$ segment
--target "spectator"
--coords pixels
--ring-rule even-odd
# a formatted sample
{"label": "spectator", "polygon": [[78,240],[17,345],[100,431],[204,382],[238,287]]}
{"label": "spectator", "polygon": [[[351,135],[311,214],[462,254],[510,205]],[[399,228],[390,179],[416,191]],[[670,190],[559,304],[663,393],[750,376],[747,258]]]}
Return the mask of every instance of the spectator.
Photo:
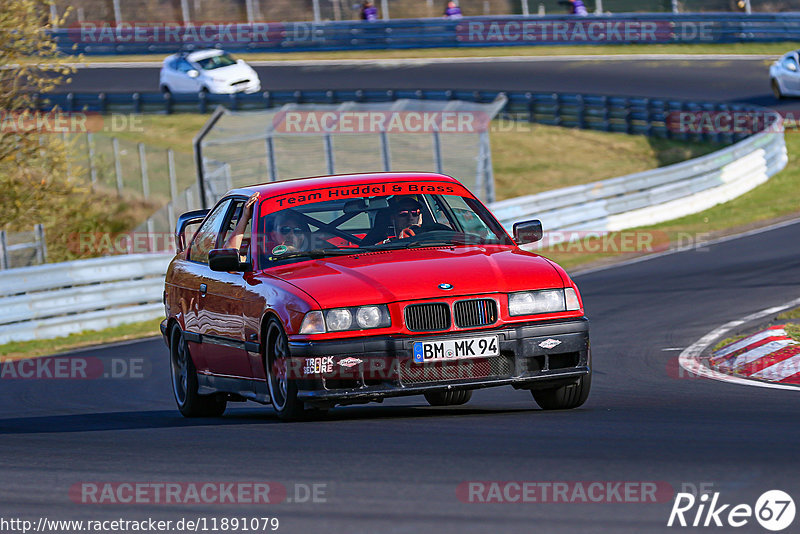
{"label": "spectator", "polygon": [[462,18],[462,14],[460,8],[456,3],[456,2],[452,0],[448,2],[444,12],[444,19],[458,19]]}
{"label": "spectator", "polygon": [[362,5],[361,10],[361,19],[369,22],[373,22],[377,21],[378,17],[378,11],[374,4],[371,0],[365,0]]}
{"label": "spectator", "polygon": [[588,11],[583,0],[562,0],[558,3],[561,3],[567,5],[568,12],[571,14],[581,16],[588,16]]}

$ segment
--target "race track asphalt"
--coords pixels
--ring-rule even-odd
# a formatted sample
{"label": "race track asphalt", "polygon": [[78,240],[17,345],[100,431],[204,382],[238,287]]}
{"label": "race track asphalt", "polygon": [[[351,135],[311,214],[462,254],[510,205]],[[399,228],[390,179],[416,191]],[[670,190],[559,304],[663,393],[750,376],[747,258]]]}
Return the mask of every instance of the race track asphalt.
{"label": "race track asphalt", "polygon": [[[256,67],[265,90],[385,89],[440,89],[495,90],[545,92],[551,91],[748,103],[772,107],[779,104],[772,95],[769,84],[768,62],[759,59],[739,60],[681,60],[533,61],[505,61],[499,58],[480,62],[427,63],[377,65],[366,63],[362,65],[285,65]],[[71,84],[60,89],[78,92],[104,91],[109,92],[157,91],[159,69],[152,67],[132,68],[87,68],[78,70]]]}
{"label": "race track asphalt", "polygon": [[[655,503],[468,503],[457,499],[456,488],[464,481],[658,481],[679,492],[684,484],[712,484],[722,503],[754,503],[761,493],[777,488],[800,497],[797,415],[800,399],[796,393],[735,385],[683,376],[677,371],[677,352],[720,324],[796,296],[800,277],[800,222],[769,232],[578,276],[591,326],[595,373],[592,394],[584,407],[573,411],[543,412],[535,407],[529,393],[506,388],[480,391],[462,408],[430,408],[422,398],[394,399],[378,405],[337,408],[320,421],[280,424],[269,407],[235,405],[222,419],[184,420],[174,408],[168,377],[167,349],[159,338],[78,352],[71,356],[143,361],[143,378],[60,381],[50,380],[2,380],[0,384],[0,502],[0,516],[46,517],[58,519],[222,517],[278,516],[282,532],[582,532],[630,533],[665,532],[672,500]],[[67,497],[71,486],[88,481],[196,482],[205,481],[280,481],[293,495],[295,484],[325,484],[327,502],[262,505],[226,505],[76,504]],[[761,532],[753,520],[742,532]]]}

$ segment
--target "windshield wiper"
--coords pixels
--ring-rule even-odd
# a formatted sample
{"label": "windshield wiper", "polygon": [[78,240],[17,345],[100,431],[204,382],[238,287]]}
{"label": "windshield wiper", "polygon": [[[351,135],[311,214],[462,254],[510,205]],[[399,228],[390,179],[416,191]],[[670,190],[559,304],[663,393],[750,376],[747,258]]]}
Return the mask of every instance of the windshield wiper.
{"label": "windshield wiper", "polygon": [[278,256],[274,255],[272,256],[277,260],[281,260],[289,258],[302,257],[308,257],[314,259],[322,258],[332,256],[341,256],[357,254],[364,251],[362,249],[354,248],[331,248],[329,249],[314,249],[307,251],[299,251],[283,254]]}

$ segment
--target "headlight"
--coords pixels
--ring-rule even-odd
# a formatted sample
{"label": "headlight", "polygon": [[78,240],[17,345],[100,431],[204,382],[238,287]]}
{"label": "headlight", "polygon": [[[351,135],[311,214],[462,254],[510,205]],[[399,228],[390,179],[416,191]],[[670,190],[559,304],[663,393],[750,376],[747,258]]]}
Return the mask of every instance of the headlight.
{"label": "headlight", "polygon": [[509,294],[509,314],[513,316],[520,315],[528,315],[566,311],[565,294],[564,289],[550,289],[546,290],[513,293]]}
{"label": "headlight", "polygon": [[391,326],[391,322],[387,305],[370,305],[360,307],[338,308],[320,311],[314,311],[307,313],[302,322],[299,334],[311,334],[351,330],[357,330],[379,328]]}
{"label": "headlight", "polygon": [[349,329],[352,323],[352,313],[347,309],[333,309],[327,311],[325,315],[326,323],[330,331],[340,331]]}

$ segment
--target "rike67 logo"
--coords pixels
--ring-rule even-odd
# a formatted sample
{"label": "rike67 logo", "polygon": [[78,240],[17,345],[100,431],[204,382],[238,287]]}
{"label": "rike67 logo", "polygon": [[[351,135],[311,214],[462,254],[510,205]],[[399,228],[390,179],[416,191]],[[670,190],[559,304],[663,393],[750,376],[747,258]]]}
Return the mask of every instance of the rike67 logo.
{"label": "rike67 logo", "polygon": [[743,503],[734,505],[721,502],[720,493],[716,492],[710,495],[706,492],[698,497],[691,493],[677,493],[669,518],[667,526],[692,527],[721,527],[726,526],[736,528],[742,527],[751,522],[753,518],[764,528],[771,531],[782,531],[792,524],[796,514],[795,504],[791,496],[780,490],[771,490],[762,494],[756,501],[755,506]]}

